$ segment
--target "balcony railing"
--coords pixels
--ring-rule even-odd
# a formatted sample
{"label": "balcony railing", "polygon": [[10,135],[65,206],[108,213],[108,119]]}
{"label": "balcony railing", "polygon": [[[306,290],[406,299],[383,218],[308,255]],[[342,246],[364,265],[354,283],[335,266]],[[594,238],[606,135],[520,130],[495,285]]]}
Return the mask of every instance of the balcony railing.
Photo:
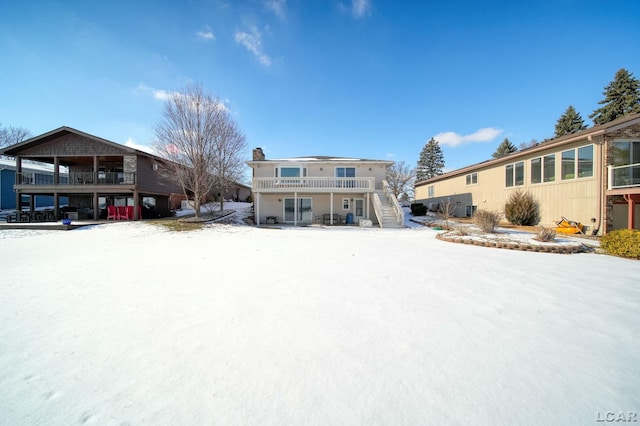
{"label": "balcony railing", "polygon": [[640,186],[640,163],[621,166],[608,166],[608,189],[613,189],[629,187]]}
{"label": "balcony railing", "polygon": [[293,178],[254,178],[252,182],[252,188],[254,192],[271,192],[273,193],[286,191],[287,192],[299,191],[310,192],[375,192],[375,178],[371,177],[353,178],[321,177],[295,177]]}
{"label": "balcony railing", "polygon": [[[136,172],[71,172],[69,173],[59,173],[57,185],[130,185],[136,183]],[[30,172],[16,173],[16,184],[21,185],[56,185],[53,174],[46,174]]]}

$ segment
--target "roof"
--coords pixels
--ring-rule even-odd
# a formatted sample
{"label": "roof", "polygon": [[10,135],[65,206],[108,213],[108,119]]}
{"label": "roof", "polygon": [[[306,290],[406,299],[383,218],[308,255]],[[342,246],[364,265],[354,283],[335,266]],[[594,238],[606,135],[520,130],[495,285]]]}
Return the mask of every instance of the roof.
{"label": "roof", "polygon": [[341,162],[356,163],[360,162],[375,163],[386,164],[390,165],[394,163],[393,161],[385,160],[363,159],[359,158],[347,157],[325,156],[316,155],[316,156],[295,157],[264,160],[258,160],[248,161],[247,164],[251,165],[255,163],[261,163],[268,162],[272,163],[293,162],[299,163],[301,162],[310,163],[315,162],[319,163],[336,162],[336,163]]}
{"label": "roof", "polygon": [[132,154],[143,155],[149,157],[159,158],[159,157],[144,151],[139,150],[89,134],[67,126],[63,126],[51,131],[10,146],[0,150],[0,154],[11,156],[20,155],[20,152],[27,147],[40,145],[67,134],[73,134],[92,139],[101,143],[107,144]]}
{"label": "roof", "polygon": [[433,183],[459,175],[468,173],[483,168],[503,163],[509,163],[517,159],[539,151],[545,150],[549,148],[565,145],[583,139],[589,139],[595,136],[603,135],[640,122],[640,113],[634,113],[601,125],[552,139],[547,140],[532,147],[526,148],[496,159],[487,160],[468,166],[422,181],[414,183],[416,187]]}

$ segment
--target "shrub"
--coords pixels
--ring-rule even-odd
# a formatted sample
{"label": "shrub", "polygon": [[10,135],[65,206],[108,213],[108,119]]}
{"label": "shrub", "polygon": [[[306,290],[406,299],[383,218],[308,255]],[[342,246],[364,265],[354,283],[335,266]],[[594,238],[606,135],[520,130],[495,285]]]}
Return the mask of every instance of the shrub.
{"label": "shrub", "polygon": [[556,233],[555,229],[551,228],[549,228],[541,227],[536,236],[535,239],[542,242],[550,242],[555,241]]}
{"label": "shrub", "polygon": [[487,210],[477,210],[473,217],[474,222],[483,232],[488,233],[494,233],[496,228],[500,221],[500,214],[496,212]]}
{"label": "shrub", "polygon": [[619,256],[627,258],[640,259],[640,231],[632,229],[620,229],[608,233],[602,237],[600,243],[601,247],[607,254]]}
{"label": "shrub", "polygon": [[539,221],[539,204],[529,193],[518,190],[511,193],[505,205],[505,218],[510,222],[517,225],[529,226],[536,225]]}
{"label": "shrub", "polygon": [[410,206],[412,215],[417,216],[422,216],[426,215],[427,211],[427,207],[424,205],[420,203],[414,203]]}

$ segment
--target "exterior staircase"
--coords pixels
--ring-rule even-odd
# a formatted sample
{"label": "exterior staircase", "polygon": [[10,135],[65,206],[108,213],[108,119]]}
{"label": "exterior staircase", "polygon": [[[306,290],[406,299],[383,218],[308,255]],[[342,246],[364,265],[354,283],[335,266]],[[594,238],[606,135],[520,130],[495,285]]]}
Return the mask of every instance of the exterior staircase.
{"label": "exterior staircase", "polygon": [[403,228],[404,224],[398,223],[398,219],[392,205],[387,196],[386,192],[382,190],[377,190],[376,193],[380,201],[382,217],[378,217],[378,220],[381,225],[381,228]]}

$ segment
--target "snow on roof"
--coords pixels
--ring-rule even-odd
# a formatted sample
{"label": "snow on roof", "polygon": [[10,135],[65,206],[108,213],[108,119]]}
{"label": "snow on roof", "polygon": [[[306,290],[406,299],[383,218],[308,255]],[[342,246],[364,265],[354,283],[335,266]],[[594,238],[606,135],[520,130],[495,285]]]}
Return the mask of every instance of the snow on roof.
{"label": "snow on roof", "polygon": [[[53,173],[54,169],[53,163],[51,164],[36,162],[23,159],[22,162],[22,170],[31,171],[38,171],[49,172]],[[10,169],[15,170],[16,164],[15,159],[8,157],[0,157],[0,168],[6,168]]]}
{"label": "snow on roof", "polygon": [[358,158],[342,157],[320,156],[313,156],[311,157],[297,157],[287,158],[271,159],[267,161],[281,161],[279,162],[288,161],[294,162],[296,161],[300,162],[323,161],[333,161],[337,162],[342,161],[355,162],[355,161],[378,162],[383,160],[362,159]]}

